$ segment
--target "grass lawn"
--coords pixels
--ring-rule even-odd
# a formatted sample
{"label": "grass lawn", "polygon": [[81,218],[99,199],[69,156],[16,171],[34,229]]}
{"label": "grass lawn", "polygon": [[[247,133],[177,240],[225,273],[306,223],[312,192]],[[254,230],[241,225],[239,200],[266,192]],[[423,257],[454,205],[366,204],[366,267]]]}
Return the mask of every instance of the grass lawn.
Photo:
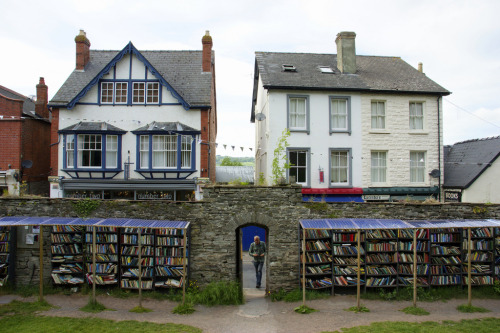
{"label": "grass lawn", "polygon": [[202,333],[201,329],[186,325],[176,324],[159,324],[146,322],[130,321],[122,321],[118,322],[109,320],[94,318],[77,318],[51,317],[28,315],[13,315],[0,318],[1,333],[30,333],[34,332],[55,333],[65,333],[70,332],[74,333],[83,332],[93,332],[106,333],[110,332],[131,333],[141,333],[145,332],[160,333]]}
{"label": "grass lawn", "polygon": [[500,325],[500,319],[492,318],[484,318],[486,319],[464,320],[459,322],[445,321],[443,323],[431,322],[414,323],[404,322],[384,322],[374,323],[368,326],[362,326],[343,329],[339,331],[330,332],[333,333],[384,333],[388,332],[409,333],[463,333],[468,332],[481,333],[498,332]]}

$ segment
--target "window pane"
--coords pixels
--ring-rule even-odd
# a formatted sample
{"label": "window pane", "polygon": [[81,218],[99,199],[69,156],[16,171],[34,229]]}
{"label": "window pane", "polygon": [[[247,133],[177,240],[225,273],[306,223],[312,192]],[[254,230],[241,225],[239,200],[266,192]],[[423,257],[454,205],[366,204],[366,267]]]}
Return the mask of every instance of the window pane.
{"label": "window pane", "polygon": [[348,184],[349,180],[349,167],[350,169],[349,160],[349,155],[347,151],[331,151],[331,168],[330,173],[331,183],[342,184]]}
{"label": "window pane", "polygon": [[116,135],[107,135],[106,138],[106,167],[109,168],[115,168],[117,167],[118,147],[118,136]]}
{"label": "window pane", "polygon": [[411,152],[410,155],[410,182],[424,182],[425,180],[425,152]]}
{"label": "window pane", "polygon": [[115,85],[115,91],[116,103],[127,103],[127,97],[128,83],[124,82],[117,82]]}
{"label": "window pane", "polygon": [[371,125],[373,129],[385,129],[385,103],[383,102],[372,102],[371,105]]}
{"label": "window pane", "polygon": [[410,103],[409,112],[409,118],[410,124],[409,122],[410,129],[423,129],[423,103]]}
{"label": "window pane", "polygon": [[153,138],[153,168],[173,168],[177,167],[177,135],[154,135]]}
{"label": "window pane", "polygon": [[371,155],[371,181],[375,183],[376,182],[386,182],[386,152],[372,152]]}
{"label": "window pane", "polygon": [[147,103],[158,103],[159,101],[159,84],[157,83],[148,83],[147,86]]}
{"label": "window pane", "polygon": [[66,158],[67,156],[66,163],[68,168],[74,168],[74,135],[67,135],[66,138]]}
{"label": "window pane", "polygon": [[135,82],[133,85],[133,103],[144,103],[145,88],[145,84],[141,82]]}
{"label": "window pane", "polygon": [[331,122],[332,130],[347,130],[348,119],[347,108],[347,100],[343,99],[331,99]]}
{"label": "window pane", "polygon": [[140,136],[140,168],[149,168],[149,136],[143,136]]}
{"label": "window pane", "polygon": [[101,135],[78,135],[78,167],[101,167],[102,165],[101,139]]}
{"label": "window pane", "polygon": [[306,129],[306,98],[290,98],[289,103],[289,118],[290,116],[289,122],[290,128],[295,129]]}
{"label": "window pane", "polygon": [[294,176],[297,183],[307,184],[307,151],[289,151],[288,155],[289,163],[290,163],[289,176]]}
{"label": "window pane", "polygon": [[181,167],[184,168],[191,168],[191,154],[192,144],[193,138],[190,136],[182,136],[181,139],[181,146],[182,144],[181,151]]}
{"label": "window pane", "polygon": [[113,101],[113,95],[114,87],[112,82],[105,82],[101,83],[101,103],[112,103]]}

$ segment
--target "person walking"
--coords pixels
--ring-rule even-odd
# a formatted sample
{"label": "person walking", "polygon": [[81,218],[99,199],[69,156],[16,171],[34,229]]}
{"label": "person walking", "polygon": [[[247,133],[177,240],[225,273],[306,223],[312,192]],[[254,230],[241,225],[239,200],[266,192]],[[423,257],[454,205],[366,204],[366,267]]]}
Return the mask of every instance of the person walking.
{"label": "person walking", "polygon": [[259,236],[255,236],[254,241],[250,246],[249,250],[249,254],[253,259],[253,263],[255,268],[256,274],[256,288],[260,288],[261,284],[262,274],[262,270],[265,260],[266,247],[264,242],[261,242]]}

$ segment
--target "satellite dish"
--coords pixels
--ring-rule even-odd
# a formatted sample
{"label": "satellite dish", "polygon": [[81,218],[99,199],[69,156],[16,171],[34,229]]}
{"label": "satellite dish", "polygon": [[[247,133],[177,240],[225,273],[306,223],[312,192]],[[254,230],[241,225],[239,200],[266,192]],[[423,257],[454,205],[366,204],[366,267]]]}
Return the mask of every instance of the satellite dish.
{"label": "satellite dish", "polygon": [[265,120],[266,118],[266,116],[262,113],[258,113],[255,115],[255,119],[259,121]]}
{"label": "satellite dish", "polygon": [[24,160],[21,165],[22,167],[28,169],[32,167],[33,166],[33,162],[30,160]]}
{"label": "satellite dish", "polygon": [[440,171],[437,169],[433,169],[429,174],[430,176],[434,178],[438,178],[440,175]]}

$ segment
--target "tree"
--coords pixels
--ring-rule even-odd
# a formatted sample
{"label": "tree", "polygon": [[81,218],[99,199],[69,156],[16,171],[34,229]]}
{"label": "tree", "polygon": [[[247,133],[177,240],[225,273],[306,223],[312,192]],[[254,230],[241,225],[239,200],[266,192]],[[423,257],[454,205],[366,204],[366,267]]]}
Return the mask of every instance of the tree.
{"label": "tree", "polygon": [[233,160],[229,157],[227,156],[223,158],[220,165],[223,166],[242,166],[242,163],[236,160]]}

